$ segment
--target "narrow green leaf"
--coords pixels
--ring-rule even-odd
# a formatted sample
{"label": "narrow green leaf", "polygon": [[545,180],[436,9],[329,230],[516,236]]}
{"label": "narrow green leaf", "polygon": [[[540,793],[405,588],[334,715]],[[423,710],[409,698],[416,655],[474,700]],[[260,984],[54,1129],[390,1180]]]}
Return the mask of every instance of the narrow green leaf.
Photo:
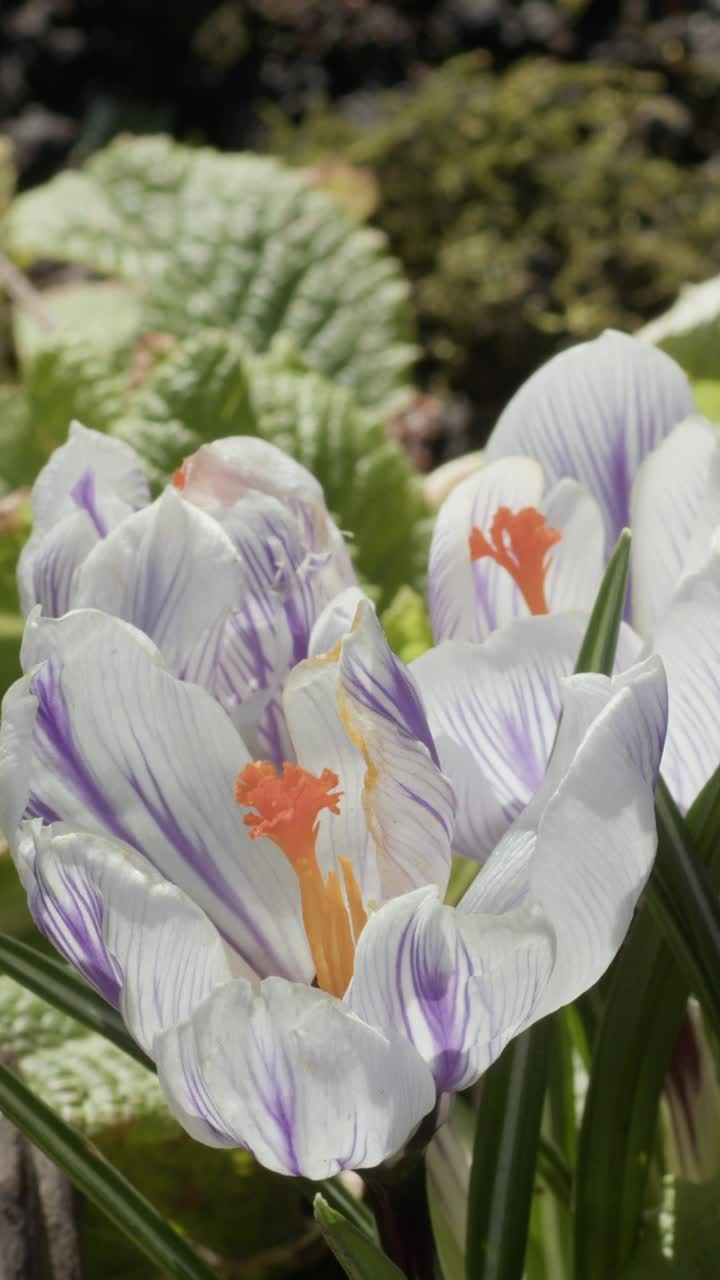
{"label": "narrow green leaf", "polygon": [[608,563],[595,601],[576,665],[576,672],[595,672],[608,675],[612,672],[620,625],[623,615],[630,561],[631,533],[626,528],[621,534]]}
{"label": "narrow green leaf", "polygon": [[121,1230],[126,1234],[155,1266],[179,1280],[216,1280],[215,1273],[173,1229],[131,1183],[79,1134],[67,1125],[23,1084],[6,1066],[0,1064],[0,1111],[14,1124],[64,1172],[71,1182]]}
{"label": "narrow green leaf", "polygon": [[658,832],[658,852],[647,890],[647,901],[675,956],[693,992],[698,998],[720,1035],[720,986],[716,978],[720,972],[720,901],[714,881],[694,850],[692,836],[687,824],[661,778],[656,791],[656,817]]}
{"label": "narrow green leaf", "polygon": [[468,1202],[468,1229],[466,1255],[466,1280],[522,1280],[547,1069],[547,1058],[552,1026],[550,1020],[544,1019],[510,1043],[484,1078],[478,1112]]}
{"label": "narrow green leaf", "polygon": [[303,1195],[314,1206],[318,1195],[326,1201],[330,1208],[346,1219],[354,1226],[368,1236],[371,1241],[376,1242],[377,1236],[374,1221],[370,1210],[364,1201],[351,1194],[337,1177],[313,1183],[310,1179],[300,1179]]}
{"label": "narrow green leaf", "polygon": [[[639,1235],[646,1187],[656,1136],[660,1098],[672,1051],[685,1012],[691,985],[652,913],[643,907],[633,923],[610,980],[605,1013],[594,1047],[593,1064],[582,1124],[576,1179],[576,1280],[603,1280],[616,1276],[632,1254]],[[720,881],[720,769],[694,802],[683,824],[694,843],[696,866],[703,860],[714,885]]]}
{"label": "narrow green leaf", "polygon": [[55,1007],[111,1041],[153,1072],[154,1065],[129,1034],[119,1014],[70,969],[61,962],[10,936],[0,933],[0,971],[30,990]]}
{"label": "narrow green leaf", "polygon": [[324,1239],[344,1270],[350,1280],[403,1280],[403,1273],[361,1229],[335,1209],[331,1208],[322,1195],[317,1194],[314,1201],[314,1215]]}
{"label": "narrow green leaf", "polygon": [[[469,1195],[466,1270],[467,1280],[521,1280],[524,1269],[532,1196],[539,1147],[540,1129],[547,1078],[552,1023],[546,1018],[516,1039],[485,1075],[479,1107]],[[608,564],[595,601],[576,666],[576,672],[591,671],[609,675],[612,670],[627,586],[631,535],[626,529],[621,535]]]}

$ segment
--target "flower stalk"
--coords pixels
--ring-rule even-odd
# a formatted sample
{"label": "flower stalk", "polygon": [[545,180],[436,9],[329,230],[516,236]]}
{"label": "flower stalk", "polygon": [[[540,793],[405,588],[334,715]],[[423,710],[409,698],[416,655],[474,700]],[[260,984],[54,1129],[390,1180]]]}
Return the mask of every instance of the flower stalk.
{"label": "flower stalk", "polygon": [[390,1169],[377,1169],[363,1172],[367,1199],[374,1213],[381,1245],[388,1256],[403,1272],[409,1280],[440,1280],[440,1270],[431,1223],[427,1187],[425,1152],[410,1152]]}

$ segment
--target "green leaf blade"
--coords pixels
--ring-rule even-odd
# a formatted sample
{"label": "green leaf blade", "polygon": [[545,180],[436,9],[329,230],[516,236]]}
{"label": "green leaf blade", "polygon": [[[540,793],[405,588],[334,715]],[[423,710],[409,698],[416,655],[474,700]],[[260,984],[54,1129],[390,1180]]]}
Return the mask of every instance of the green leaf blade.
{"label": "green leaf blade", "polygon": [[[656,1140],[659,1106],[665,1077],[690,993],[694,968],[691,959],[684,971],[670,945],[671,930],[663,937],[657,917],[645,905],[636,916],[611,977],[606,1006],[593,1051],[593,1063],[581,1131],[576,1184],[576,1280],[602,1280],[615,1275],[630,1261],[641,1237],[643,1207]],[[713,886],[720,882],[720,769],[696,799],[683,824],[685,838],[693,843],[693,861],[706,865]],[[681,941],[681,949],[687,957],[687,941]],[[661,804],[669,814],[666,797]]]}
{"label": "green leaf blade", "polygon": [[350,1280],[403,1280],[403,1272],[388,1258],[371,1238],[337,1210],[331,1207],[319,1192],[314,1199],[314,1215],[323,1237]]}
{"label": "green leaf blade", "polygon": [[630,563],[631,533],[626,528],[621,535],[608,562],[588,624],[576,665],[576,672],[596,672],[610,676],[612,672],[620,627],[624,609]]}

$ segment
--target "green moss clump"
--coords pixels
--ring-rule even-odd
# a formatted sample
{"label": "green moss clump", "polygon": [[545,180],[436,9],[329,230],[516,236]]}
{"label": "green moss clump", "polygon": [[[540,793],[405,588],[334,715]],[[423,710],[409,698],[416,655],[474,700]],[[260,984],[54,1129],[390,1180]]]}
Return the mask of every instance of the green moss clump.
{"label": "green moss clump", "polygon": [[335,154],[373,169],[379,183],[380,202],[375,215],[411,277],[430,370],[492,410],[541,361],[567,341],[583,339],[610,325],[631,330],[669,304],[683,283],[704,278],[720,268],[720,174],[707,165],[681,165],[670,157],[685,150],[691,123],[685,109],[665,94],[662,76],[627,69],[529,60],[500,73],[491,72],[482,56],[468,54],[427,75],[414,95],[395,93],[377,98],[375,122],[361,127],[323,108],[297,127],[270,121],[271,146],[299,164]]}

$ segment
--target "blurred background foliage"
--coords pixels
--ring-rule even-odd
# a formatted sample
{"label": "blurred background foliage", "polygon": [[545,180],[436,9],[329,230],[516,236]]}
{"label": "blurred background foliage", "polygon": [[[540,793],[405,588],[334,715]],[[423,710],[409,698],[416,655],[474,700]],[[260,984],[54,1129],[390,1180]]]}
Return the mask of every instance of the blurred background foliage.
{"label": "blurred background foliage", "polygon": [[714,0],[398,0],[183,0],[147,5],[137,0],[6,0],[0,16],[0,126],[14,146],[21,190],[69,165],[76,166],[118,133],[165,130],[188,143],[272,151],[309,170],[312,179],[385,232],[410,282],[422,353],[417,379],[436,396],[411,423],[398,423],[397,434],[414,445],[424,435],[430,446],[413,450],[426,464],[482,442],[500,405],[536,365],[554,351],[609,324],[632,329],[670,304],[680,286],[720,271],[718,144],[720,117],[720,12]]}

